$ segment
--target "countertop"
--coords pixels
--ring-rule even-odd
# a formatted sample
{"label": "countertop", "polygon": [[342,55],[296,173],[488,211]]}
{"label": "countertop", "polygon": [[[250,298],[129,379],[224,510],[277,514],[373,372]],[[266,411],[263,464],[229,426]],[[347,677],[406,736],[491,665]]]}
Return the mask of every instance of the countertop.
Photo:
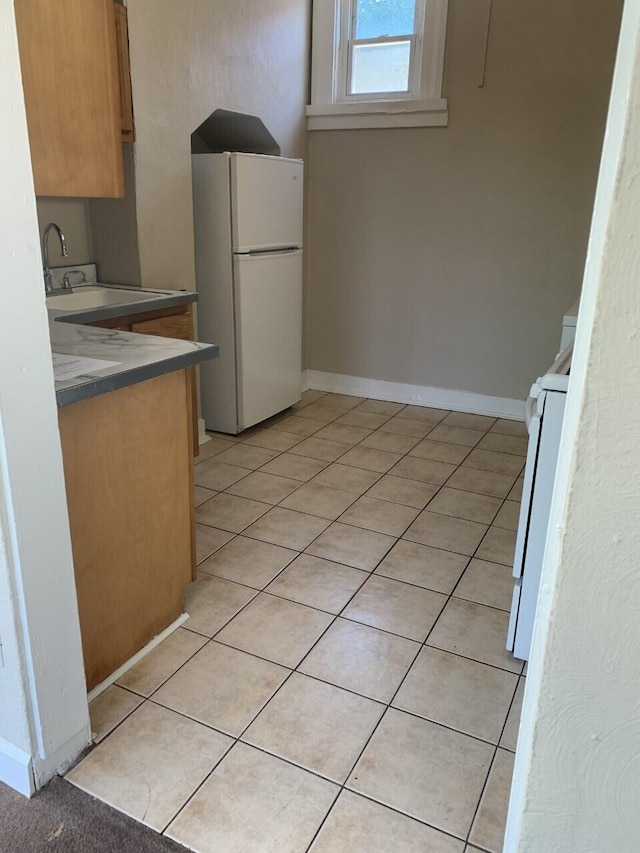
{"label": "countertop", "polygon": [[[122,306],[111,305],[86,311],[68,312],[56,309],[48,309],[52,353],[60,355],[103,360],[113,364],[67,379],[55,379],[57,405],[63,407],[178,370],[193,366],[218,356],[218,345],[166,338],[83,325],[83,323],[167,307],[182,303],[175,301],[190,302],[197,300],[197,294],[170,291],[165,295],[160,292],[158,300],[145,300],[139,304],[129,302]],[[121,308],[126,310],[115,313]]]}

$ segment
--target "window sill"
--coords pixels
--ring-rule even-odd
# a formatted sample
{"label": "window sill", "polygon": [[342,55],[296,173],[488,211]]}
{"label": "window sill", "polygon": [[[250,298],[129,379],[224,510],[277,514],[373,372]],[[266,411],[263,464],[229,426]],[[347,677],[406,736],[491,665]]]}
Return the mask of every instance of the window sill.
{"label": "window sill", "polygon": [[308,127],[310,131],[322,130],[414,127],[442,127],[448,124],[447,99],[438,98],[425,101],[374,101],[355,103],[344,103],[313,105],[307,107]]}

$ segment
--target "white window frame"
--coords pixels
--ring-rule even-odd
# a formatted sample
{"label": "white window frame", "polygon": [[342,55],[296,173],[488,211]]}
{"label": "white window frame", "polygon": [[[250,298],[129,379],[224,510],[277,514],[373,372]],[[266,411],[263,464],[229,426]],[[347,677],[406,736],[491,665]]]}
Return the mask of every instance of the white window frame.
{"label": "white window frame", "polygon": [[[448,0],[416,0],[416,29],[412,46],[412,65],[409,92],[348,95],[350,57],[356,4],[357,0],[315,0],[313,16],[313,44],[311,105],[307,107],[308,125],[310,130],[431,126],[446,126],[448,121],[447,102],[442,96],[442,89]],[[369,44],[393,39],[366,39]]]}

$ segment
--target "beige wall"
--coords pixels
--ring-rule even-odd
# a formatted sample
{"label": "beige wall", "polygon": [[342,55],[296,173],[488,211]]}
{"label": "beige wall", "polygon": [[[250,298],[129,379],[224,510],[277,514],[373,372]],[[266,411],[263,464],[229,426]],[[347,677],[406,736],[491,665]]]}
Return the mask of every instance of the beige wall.
{"label": "beige wall", "polygon": [[141,277],[144,286],[195,289],[190,152],[190,135],[213,110],[222,108],[259,115],[281,146],[284,156],[302,156],[305,152],[304,106],[307,100],[311,0],[190,0],[189,4],[169,0],[128,0],[132,80],[137,140],[135,148],[136,198]]}
{"label": "beige wall", "polygon": [[523,399],[532,381],[550,364],[559,343],[562,313],[579,295],[622,0],[494,0],[485,87],[480,88],[487,0],[451,0],[445,82],[450,111],[449,128],[312,132],[308,161],[310,193],[307,239],[309,286],[307,366],[314,370]]}

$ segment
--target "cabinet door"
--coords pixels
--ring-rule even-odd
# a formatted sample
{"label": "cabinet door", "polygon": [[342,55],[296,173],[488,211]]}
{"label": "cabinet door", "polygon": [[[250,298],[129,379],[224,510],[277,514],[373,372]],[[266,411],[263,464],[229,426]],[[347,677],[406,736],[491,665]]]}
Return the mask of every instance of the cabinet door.
{"label": "cabinet door", "polygon": [[117,50],[112,0],[15,0],[15,7],[28,128],[36,194],[48,196],[123,197],[124,193]]}

